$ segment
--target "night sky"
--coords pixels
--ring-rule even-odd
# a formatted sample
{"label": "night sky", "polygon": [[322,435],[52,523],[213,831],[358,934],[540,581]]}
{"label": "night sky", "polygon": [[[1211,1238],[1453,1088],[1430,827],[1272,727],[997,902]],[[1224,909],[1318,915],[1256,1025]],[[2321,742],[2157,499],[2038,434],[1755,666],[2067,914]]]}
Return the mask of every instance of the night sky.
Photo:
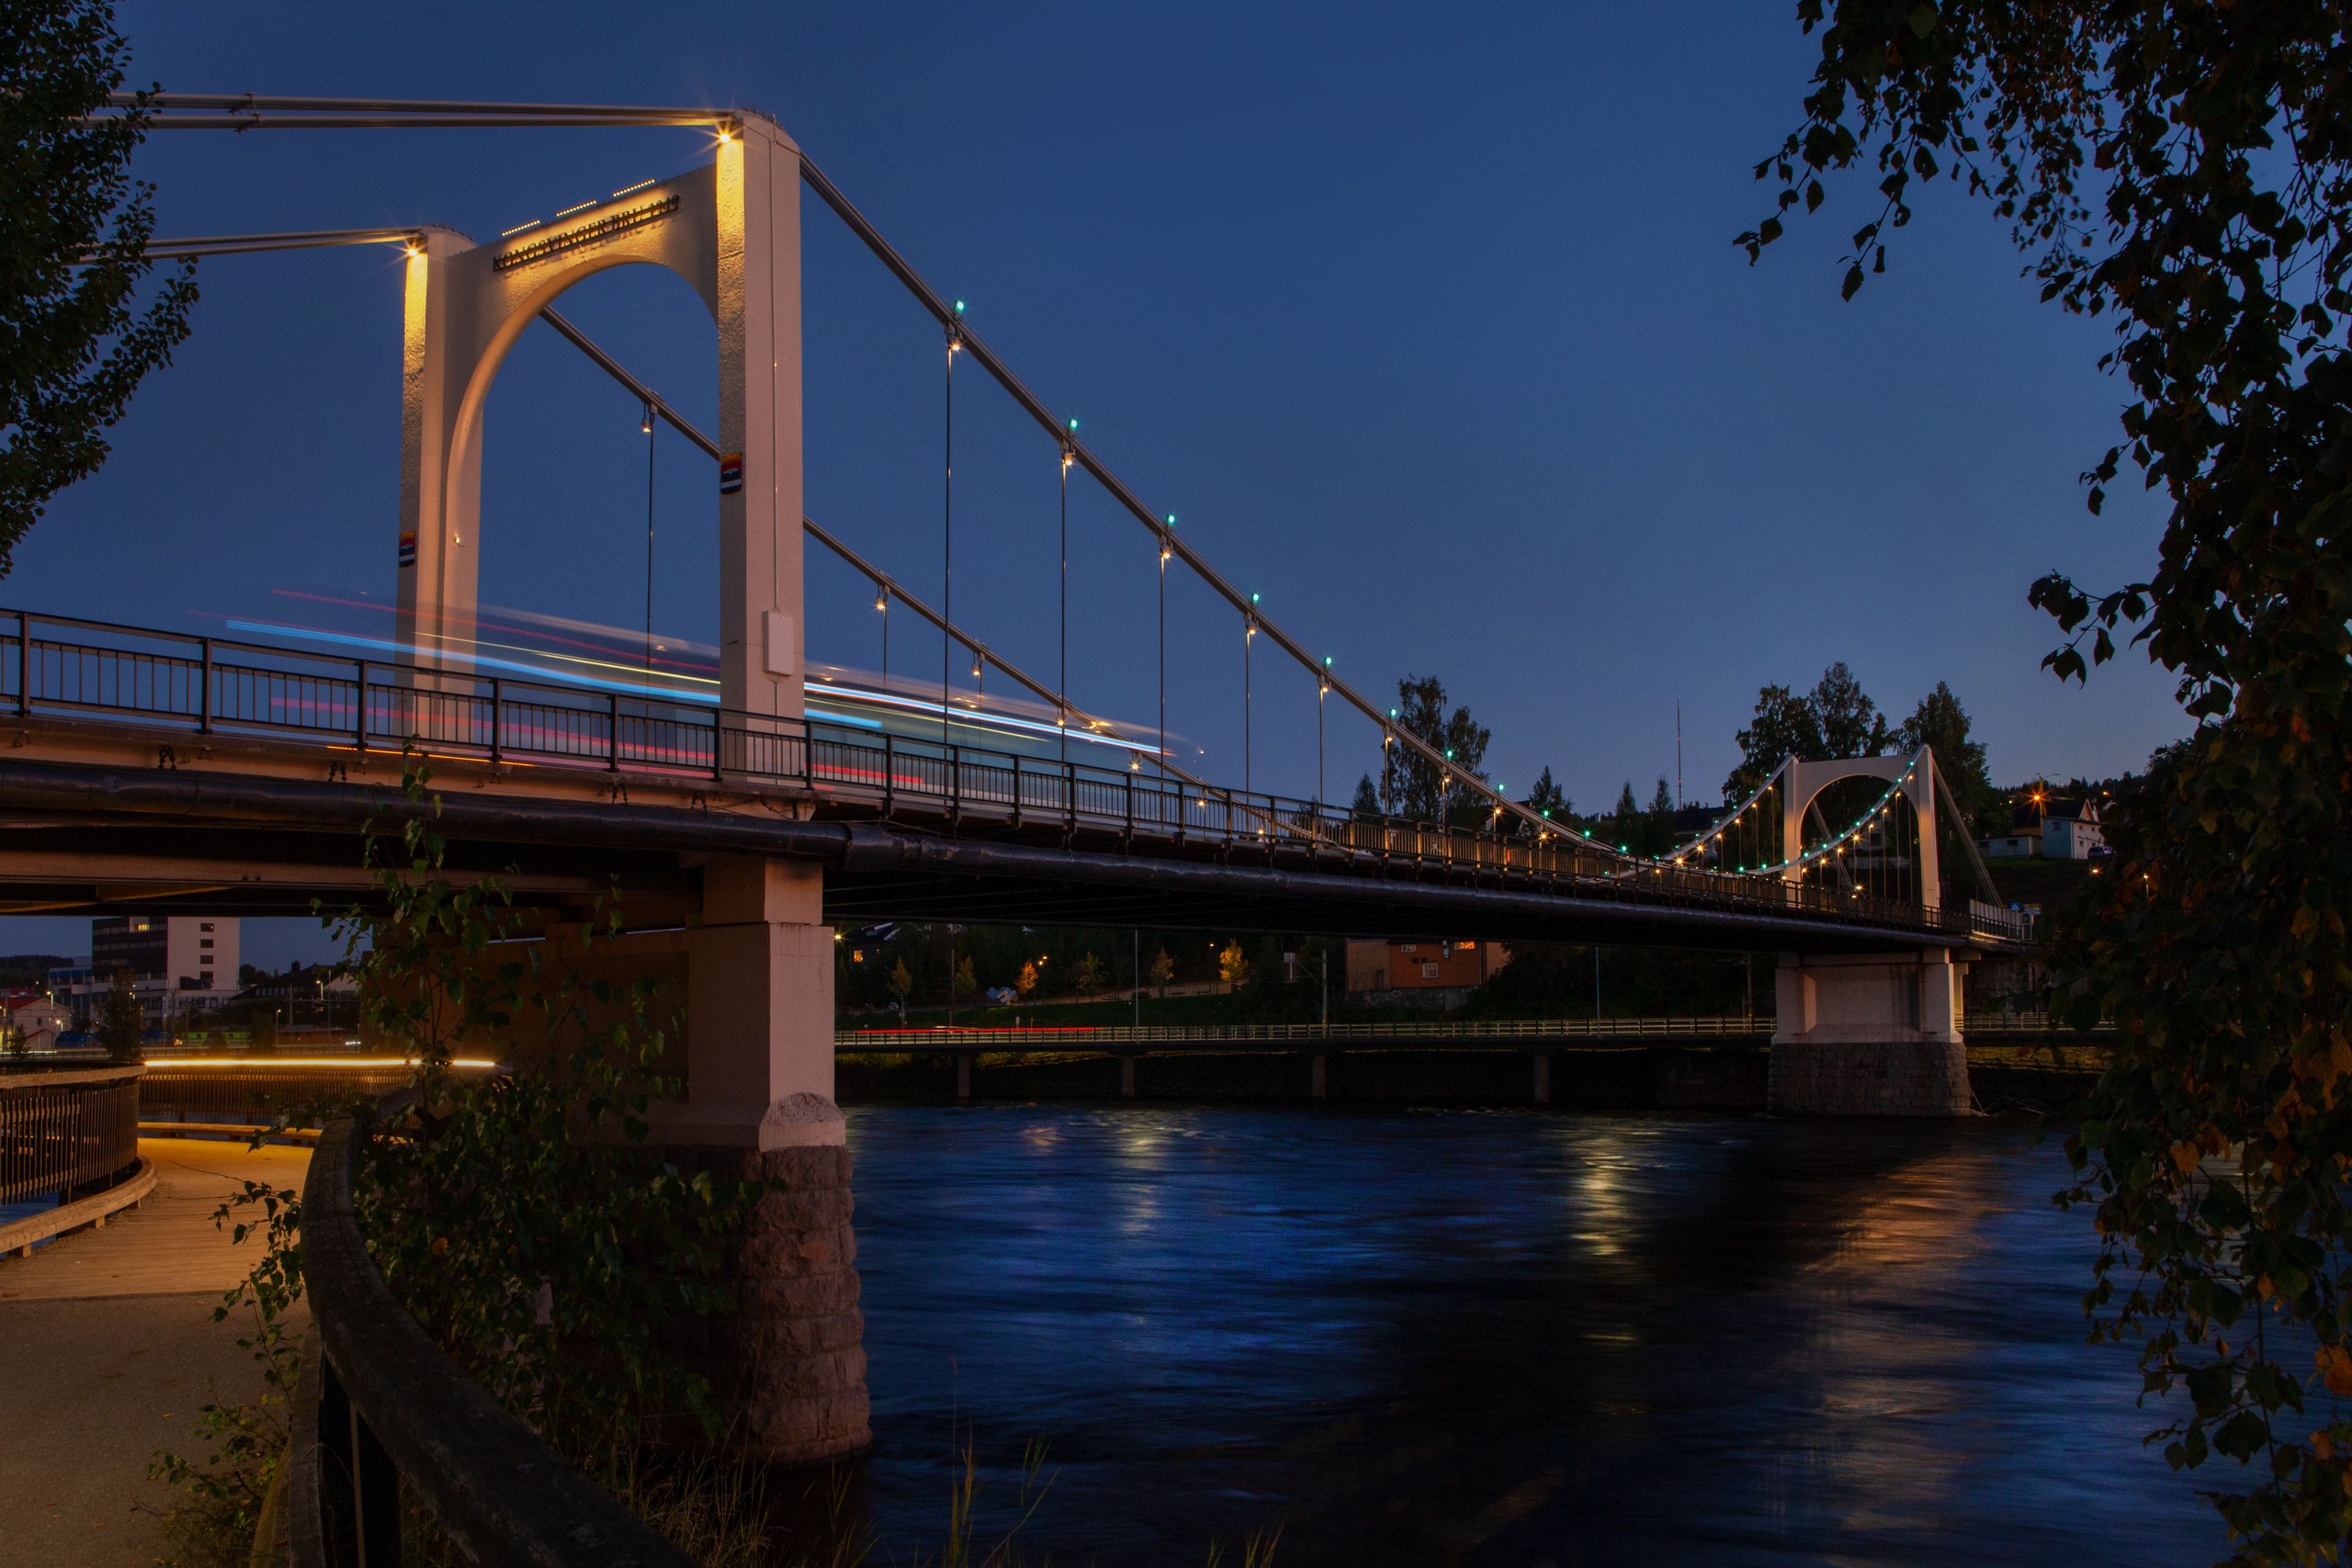
{"label": "night sky", "polygon": [[[1809,683],[1842,658],[1896,719],[1940,679],[1970,707],[1998,781],[2121,772],[2185,729],[2165,675],[2132,660],[2064,690],[2037,667],[2054,637],[2023,595],[2052,567],[2099,587],[2146,574],[2163,511],[2128,485],[2093,519],[2076,477],[2110,446],[2124,389],[2095,368],[2109,332],[2038,303],[1999,223],[1948,186],[1928,191],[1886,276],[1840,304],[1841,238],[1876,211],[1860,179],[1752,268],[1730,241],[1770,206],[1749,169],[1794,121],[1810,56],[1789,6],[1138,7],[774,5],[353,7],[213,2],[121,6],[138,80],[186,91],[754,107],[772,114],[1028,381],[1270,615],[1384,702],[1402,673],[1434,673],[1495,732],[1488,771],[1519,794],[1548,764],[1581,808],[1673,775],[1679,698],[1688,796],[1713,798],[1761,682]],[[400,311],[395,253],[356,250],[209,260],[192,339],[140,395],[104,473],[62,496],[17,554],[6,604],[190,631],[318,617],[296,593],[387,601],[394,585]],[[139,156],[165,236],[439,222],[479,238],[705,159],[699,130],[158,132]],[[543,327],[509,358],[487,416],[482,597],[485,603],[634,626],[645,613],[645,446],[634,401]],[[811,197],[804,199],[809,511],[925,593],[940,572],[941,334]],[[965,366],[956,386],[956,618],[1048,677],[1057,662],[1054,446]],[[1156,698],[1150,536],[1083,480],[1071,491],[1070,692],[1080,705],[1148,721]],[[593,277],[561,308],[693,418],[715,426],[712,324],[682,279],[636,267]],[[1196,585],[1170,579],[1170,721],[1210,777],[1240,782],[1241,633]],[[657,450],[655,615],[662,631],[708,641],[715,630],[715,487],[708,459],[665,434]],[[1313,682],[1260,646],[1252,782],[1306,795],[1316,789]],[[811,554],[809,656],[871,668],[878,657],[871,591]],[[1331,710],[1326,768],[1338,797],[1377,756],[1373,729]],[[86,952],[86,922],[16,920],[0,948]],[[248,962],[321,953],[318,939],[249,927]],[[900,623],[892,668],[939,664]]]}

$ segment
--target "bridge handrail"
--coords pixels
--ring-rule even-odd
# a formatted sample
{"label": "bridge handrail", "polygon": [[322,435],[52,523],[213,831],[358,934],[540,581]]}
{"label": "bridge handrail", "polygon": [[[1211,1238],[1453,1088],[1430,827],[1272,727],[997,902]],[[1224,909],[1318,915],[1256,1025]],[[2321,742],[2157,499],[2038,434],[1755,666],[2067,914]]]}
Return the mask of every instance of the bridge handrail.
{"label": "bridge handrail", "polygon": [[363,1120],[342,1119],[324,1129],[305,1181],[302,1215],[303,1272],[317,1353],[307,1357],[294,1409],[288,1539],[297,1568],[327,1568],[347,1562],[400,1562],[400,1483],[412,1486],[451,1540],[475,1562],[573,1568],[689,1568],[692,1560],[582,1474],[452,1362],[391,1294],[357,1229],[351,1187]]}
{"label": "bridge handrail", "polygon": [[[1963,1024],[1964,1032],[1969,1035],[2001,1034],[2021,1034],[2075,1038],[2082,1033],[2062,1019],[2053,1019],[2044,1010],[2024,1010],[2016,1011],[1987,1010],[1970,1014]],[[2101,1021],[2087,1032],[2093,1037],[2112,1037],[2117,1032],[2112,1021]]]}
{"label": "bridge handrail", "polygon": [[[1240,1044],[1353,1045],[1384,1041],[1492,1043],[1638,1039],[1753,1038],[1772,1034],[1776,1026],[1771,1016],[1736,1014],[1552,1020],[1393,1021],[1330,1023],[1301,1022],[1250,1024],[948,1026],[837,1030],[835,1053],[957,1053],[974,1051],[1106,1051],[1164,1044]],[[1970,1012],[1962,1022],[1962,1035],[2061,1035],[2073,1031],[2043,1011]],[[2113,1025],[2102,1022],[2091,1033],[2111,1036]]]}
{"label": "bridge handrail", "polygon": [[[710,705],[404,663],[0,609],[0,701],[18,713],[136,714],[204,735],[310,736],[361,750],[419,741],[435,753],[786,785],[887,818],[904,814],[1109,833],[1182,847],[1192,844],[1373,873],[1401,863],[1525,878],[1589,897],[1793,913],[1825,920],[2017,941],[2007,910],[1992,919],[1971,907],[1928,908],[1840,889],[1602,853],[1565,836],[1556,845],[1531,835],[1414,822],[1276,795],[1210,789],[1177,779],[800,719],[729,712]],[[36,635],[42,627],[89,634],[134,647]],[[1278,820],[1310,830],[1307,843],[1272,830]]]}
{"label": "bridge handrail", "polygon": [[1729,1037],[1750,1037],[1772,1032],[1773,1019],[1743,1015],[1582,1020],[1392,1021],[1327,1024],[1311,1022],[1217,1025],[1066,1025],[837,1031],[836,1053],[956,1051],[977,1049],[1091,1050],[1162,1043],[1350,1043],[1366,1041],[1498,1041]]}
{"label": "bridge handrail", "polygon": [[213,1066],[193,1069],[161,1055],[150,1057],[141,1100],[141,1117],[152,1125],[172,1120],[222,1125],[269,1125],[282,1109],[302,1102],[340,1100],[353,1094],[376,1095],[408,1083],[413,1072],[405,1064],[395,1066],[366,1062],[334,1066],[300,1068],[276,1066],[268,1055],[254,1056],[232,1066]]}
{"label": "bridge handrail", "polygon": [[2035,933],[2039,919],[2033,912],[2009,909],[1984,901],[1972,898],[1968,907],[1971,930],[2012,940],[2030,941]]}
{"label": "bridge handrail", "polygon": [[52,1192],[66,1194],[78,1188],[111,1182],[137,1167],[140,1080],[145,1069],[135,1064],[94,1069],[0,1075],[0,1203],[17,1203]]}

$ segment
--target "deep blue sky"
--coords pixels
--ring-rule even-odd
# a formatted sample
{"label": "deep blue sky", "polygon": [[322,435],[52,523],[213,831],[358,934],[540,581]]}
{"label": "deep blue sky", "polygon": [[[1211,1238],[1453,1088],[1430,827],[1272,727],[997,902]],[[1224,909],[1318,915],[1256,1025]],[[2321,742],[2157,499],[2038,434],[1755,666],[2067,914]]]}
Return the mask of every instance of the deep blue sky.
{"label": "deep blue sky", "polygon": [[[2037,303],[1997,223],[1949,188],[1928,193],[1887,275],[1841,305],[1838,242],[1867,215],[1859,182],[1752,269],[1730,243],[1766,206],[1748,168],[1793,119],[1809,58],[1790,7],[1484,7],[759,6],[135,4],[120,6],[138,76],[178,90],[753,106],[772,113],[1050,402],[1080,416],[1095,448],[1284,624],[1369,692],[1430,671],[1496,732],[1489,770],[1517,791],[1548,763],[1581,807],[1674,772],[1674,704],[1682,702],[1687,793],[1712,798],[1761,682],[1808,683],[1841,658],[1897,718],[1939,679],[1962,694],[2001,779],[2119,772],[2184,729],[2165,676],[2136,662],[2064,691],[2037,668],[2052,637],[2023,592],[2052,566],[2100,585],[2146,571],[2162,513],[2134,492],[2091,519],[2075,478],[2111,442],[2121,389],[2094,368],[2107,333]],[[396,520],[399,295],[390,253],[354,251],[209,261],[192,340],[141,393],[102,475],[62,497],[17,555],[8,603],[177,627],[290,611],[273,590],[389,594]],[[140,156],[167,235],[441,221],[481,237],[702,158],[699,132],[593,130],[158,134]],[[633,405],[551,334],[534,329],[492,395],[486,460],[484,600],[626,625],[642,616],[644,452]],[[922,589],[938,579],[939,335],[812,197],[805,201],[810,510]],[[973,378],[958,381],[957,618],[1044,672],[1055,662],[1052,447]],[[1072,695],[1101,711],[1150,716],[1152,554],[1145,533],[1081,485],[1073,506]],[[711,324],[682,281],[634,268],[583,285],[563,308],[692,414],[713,411]],[[1218,778],[1240,777],[1238,627],[1182,584],[1171,590],[1171,719]],[[656,604],[664,629],[707,638],[714,624],[713,491],[705,458],[665,439]],[[1312,684],[1259,662],[1258,786],[1313,790]],[[870,594],[811,561],[811,657],[875,662]],[[1331,793],[1372,761],[1371,730],[1334,719]],[[938,660],[897,636],[892,665]]]}

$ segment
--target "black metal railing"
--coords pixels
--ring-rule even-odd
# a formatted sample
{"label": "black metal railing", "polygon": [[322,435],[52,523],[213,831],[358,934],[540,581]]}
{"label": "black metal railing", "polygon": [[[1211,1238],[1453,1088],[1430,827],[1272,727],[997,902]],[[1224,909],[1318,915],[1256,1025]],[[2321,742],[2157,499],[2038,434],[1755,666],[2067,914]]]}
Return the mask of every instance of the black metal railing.
{"label": "black metal railing", "polygon": [[[1588,1019],[1442,1020],[1182,1025],[1068,1025],[884,1027],[836,1031],[835,1053],[1096,1052],[1137,1047],[1193,1047],[1204,1050],[1394,1044],[1410,1048],[1523,1048],[1532,1043],[1579,1044],[1654,1040],[1754,1040],[1770,1037],[1778,1027],[1771,1015],[1729,1014]],[[2042,1012],[1995,1012],[1967,1013],[1961,1029],[1965,1037],[2064,1036],[2075,1032]],[[2101,1041],[2115,1033],[2111,1024],[2100,1023],[2090,1037]]]}
{"label": "black metal railing", "polygon": [[1282,1047],[1391,1043],[1408,1046],[1518,1046],[1529,1042],[1600,1042],[1704,1038],[1751,1039],[1770,1036],[1776,1025],[1770,1016],[1740,1015],[1542,1020],[1399,1021],[1206,1025],[1031,1025],[1017,1027],[878,1028],[836,1032],[836,1054],[971,1051],[1095,1051],[1130,1046]]}
{"label": "black metal railing", "polygon": [[1572,839],[1423,823],[1337,808],[1320,802],[1196,784],[1180,778],[877,732],[827,722],[729,712],[693,702],[619,694],[0,609],[0,705],[22,716],[127,717],[195,734],[297,738],[362,751],[415,746],[434,754],[790,786],[884,816],[961,827],[1049,828],[1167,852],[1203,848],[1340,871],[1427,865],[1577,892],[2011,941],[2031,940],[2030,917],[1970,901],[1937,909],[1839,888],[1660,863],[1601,851]]}
{"label": "black metal railing", "polygon": [[141,1066],[129,1066],[96,1070],[15,1074],[0,1077],[0,1203],[25,1202],[54,1194],[62,1203],[74,1190],[108,1183],[137,1166]]}
{"label": "black metal railing", "polygon": [[394,1297],[371,1259],[356,1224],[351,1188],[362,1122],[345,1118],[325,1128],[305,1179],[302,1216],[303,1272],[313,1327],[297,1391],[282,1540],[295,1568],[395,1568],[402,1560],[401,1495],[404,1483],[458,1551],[475,1563],[571,1568],[687,1568],[693,1561],[571,1466],[449,1359]]}
{"label": "black metal railing", "polygon": [[408,1084],[413,1070],[405,1064],[358,1064],[305,1068],[272,1066],[265,1057],[230,1066],[192,1066],[164,1057],[150,1061],[142,1088],[139,1114],[150,1123],[175,1122],[254,1127],[269,1126],[282,1114],[307,1107],[347,1104],[356,1098],[378,1096]]}
{"label": "black metal railing", "polygon": [[1987,1009],[1968,1013],[1965,1021],[1965,1032],[1972,1038],[1984,1035],[2014,1035],[2048,1036],[2063,1040],[2078,1037],[2103,1042],[2111,1041],[2117,1032],[2112,1021],[2101,1021],[2086,1032],[2077,1031],[2063,1018],[2054,1018],[2042,1010],[2010,1011]]}

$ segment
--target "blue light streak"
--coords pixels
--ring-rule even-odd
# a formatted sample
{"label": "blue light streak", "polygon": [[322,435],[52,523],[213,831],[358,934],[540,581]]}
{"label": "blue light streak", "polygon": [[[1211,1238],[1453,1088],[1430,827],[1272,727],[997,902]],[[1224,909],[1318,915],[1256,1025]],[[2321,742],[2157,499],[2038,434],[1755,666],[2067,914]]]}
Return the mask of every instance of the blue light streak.
{"label": "blue light streak", "polygon": [[[452,654],[466,663],[599,690],[717,706],[718,694],[612,680],[477,653]],[[226,623],[232,630],[288,637],[385,652],[404,663],[416,661],[418,649],[388,639],[309,628],[232,619]]]}
{"label": "blue light streak", "polygon": [[[1130,753],[1158,755],[1154,747],[1080,728],[1066,728],[1005,714],[945,706],[940,702],[808,680],[804,688],[810,694],[846,702],[882,706],[915,715],[944,717],[964,728],[1057,741],[1066,739]],[[715,707],[720,703],[717,694],[613,680],[478,653],[455,655],[475,668],[489,668],[583,688]],[[390,639],[311,628],[232,619],[226,623],[232,631],[274,635],[380,652],[402,663],[414,663],[418,649]],[[810,710],[810,717],[879,732],[886,728],[881,721],[825,708]]]}

